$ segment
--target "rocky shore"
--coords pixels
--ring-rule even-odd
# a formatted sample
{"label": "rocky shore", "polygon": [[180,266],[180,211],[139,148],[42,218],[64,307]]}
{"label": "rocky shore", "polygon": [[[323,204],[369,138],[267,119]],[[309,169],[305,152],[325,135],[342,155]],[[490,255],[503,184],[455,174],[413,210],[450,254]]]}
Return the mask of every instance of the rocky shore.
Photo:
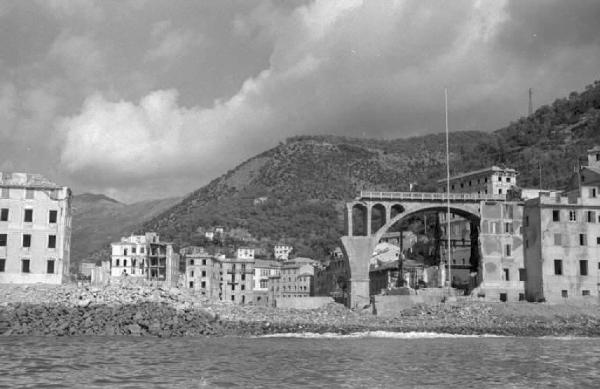
{"label": "rocky shore", "polygon": [[168,337],[175,336],[223,336],[230,335],[245,336],[295,332],[338,333],[342,334],[367,331],[426,332],[461,334],[487,334],[525,336],[600,336],[600,313],[597,305],[577,306],[519,303],[506,304],[502,303],[466,302],[414,307],[400,312],[394,317],[377,317],[367,311],[355,312],[335,303],[315,310],[280,309],[247,305],[243,306],[211,302],[186,290],[138,285],[113,285],[102,288],[78,287],[73,285],[51,286],[6,286],[0,286],[0,335],[7,336],[38,335],[61,336],[94,335],[124,335]]}

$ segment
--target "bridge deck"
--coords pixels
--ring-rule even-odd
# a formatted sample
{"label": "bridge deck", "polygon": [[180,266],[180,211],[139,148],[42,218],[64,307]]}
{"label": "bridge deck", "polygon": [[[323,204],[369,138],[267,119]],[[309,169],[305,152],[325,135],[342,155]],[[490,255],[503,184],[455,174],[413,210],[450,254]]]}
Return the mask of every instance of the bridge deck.
{"label": "bridge deck", "polygon": [[452,193],[448,194],[441,192],[387,192],[361,191],[357,200],[396,200],[429,201],[447,201],[449,197],[450,201],[466,201],[470,202],[487,201],[506,201],[506,195],[502,194],[485,194],[463,193]]}

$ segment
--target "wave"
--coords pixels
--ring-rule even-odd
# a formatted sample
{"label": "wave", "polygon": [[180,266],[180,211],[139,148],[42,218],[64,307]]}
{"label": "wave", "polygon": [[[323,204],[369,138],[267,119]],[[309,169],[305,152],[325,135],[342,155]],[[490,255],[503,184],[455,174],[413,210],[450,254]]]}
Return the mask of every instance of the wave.
{"label": "wave", "polygon": [[405,339],[419,339],[442,338],[504,338],[509,336],[489,334],[474,334],[470,335],[445,333],[425,332],[403,332],[381,331],[367,331],[365,332],[357,332],[348,334],[330,333],[317,333],[311,332],[270,334],[258,336],[260,338],[315,338],[337,339],[360,338],[382,338]]}

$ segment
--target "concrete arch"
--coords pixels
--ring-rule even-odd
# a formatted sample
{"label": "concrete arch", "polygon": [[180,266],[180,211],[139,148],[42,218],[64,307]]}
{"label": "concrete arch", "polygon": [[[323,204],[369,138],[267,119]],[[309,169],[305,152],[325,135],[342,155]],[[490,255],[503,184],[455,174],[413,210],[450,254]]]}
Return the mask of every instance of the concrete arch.
{"label": "concrete arch", "polygon": [[[387,231],[396,223],[404,218],[417,213],[429,211],[447,212],[447,206],[435,205],[428,205],[426,206],[409,207],[404,213],[398,214],[392,218],[372,235],[374,239],[377,243]],[[450,207],[450,211],[468,220],[479,222],[480,218],[479,212],[479,208],[451,205]]]}

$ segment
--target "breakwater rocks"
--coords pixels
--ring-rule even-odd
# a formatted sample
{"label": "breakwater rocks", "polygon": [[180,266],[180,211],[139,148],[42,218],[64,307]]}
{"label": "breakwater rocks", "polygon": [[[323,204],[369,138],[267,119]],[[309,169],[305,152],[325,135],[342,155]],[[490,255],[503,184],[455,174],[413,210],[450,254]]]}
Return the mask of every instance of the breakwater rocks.
{"label": "breakwater rocks", "polygon": [[217,336],[234,335],[241,336],[305,332],[345,334],[364,331],[431,332],[461,334],[488,334],[522,336],[600,336],[600,312],[597,305],[577,306],[519,303],[485,303],[476,301],[412,307],[399,312],[393,317],[374,316],[368,311],[353,311],[334,303],[319,309],[310,310],[282,309],[208,301],[203,297],[184,290],[148,285],[124,284],[99,288],[79,287],[71,285],[51,287],[47,286],[14,287],[0,286],[0,335],[8,336],[29,335],[67,336],[86,335],[122,335],[167,337],[174,336]]}

